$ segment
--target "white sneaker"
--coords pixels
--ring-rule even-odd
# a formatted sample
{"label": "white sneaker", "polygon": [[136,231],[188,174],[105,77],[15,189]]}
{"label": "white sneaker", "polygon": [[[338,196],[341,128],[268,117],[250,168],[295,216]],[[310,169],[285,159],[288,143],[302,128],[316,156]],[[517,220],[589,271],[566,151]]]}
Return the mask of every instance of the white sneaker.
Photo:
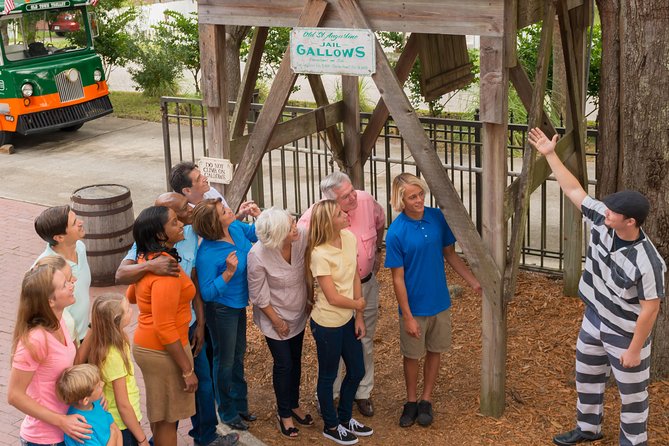
{"label": "white sneaker", "polygon": [[372,428],[364,425],[353,418],[351,418],[347,426],[343,426],[347,431],[356,436],[371,436],[374,432]]}
{"label": "white sneaker", "polygon": [[344,425],[339,424],[336,429],[331,430],[326,428],[323,431],[323,436],[339,444],[344,445],[352,445],[358,443],[358,438],[343,426]]}

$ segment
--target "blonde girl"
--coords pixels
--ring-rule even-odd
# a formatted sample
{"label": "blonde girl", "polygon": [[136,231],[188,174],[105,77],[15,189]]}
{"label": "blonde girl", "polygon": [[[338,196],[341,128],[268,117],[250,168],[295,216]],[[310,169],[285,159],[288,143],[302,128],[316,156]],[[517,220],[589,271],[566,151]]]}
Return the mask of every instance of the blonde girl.
{"label": "blonde girl", "polygon": [[90,350],[88,354],[88,362],[99,367],[104,383],[104,394],[108,404],[108,409],[122,433],[124,446],[148,445],[147,437],[140,425],[140,421],[142,417],[140,409],[140,397],[134,373],[134,367],[130,357],[130,344],[125,329],[131,321],[132,311],[126,298],[119,294],[107,293],[98,297],[93,304],[91,318],[91,328],[88,334],[91,343],[86,342]]}
{"label": "blonde girl", "polygon": [[80,415],[66,415],[68,406],[57,398],[55,383],[62,372],[73,364],[76,349],[62,319],[64,309],[74,303],[74,285],[63,272],[48,264],[38,264],[25,274],[22,282],[19,304],[11,350],[12,364],[8,386],[8,402],[26,415],[21,425],[20,436],[23,444],[42,445],[62,445],[65,432],[68,436],[82,441],[89,438],[91,430],[84,417]]}
{"label": "blonde girl", "polygon": [[[318,366],[317,394],[324,423],[323,436],[337,443],[346,445],[358,443],[357,437],[373,435],[373,430],[352,418],[352,405],[357,388],[365,372],[361,340],[365,333],[363,314],[365,306],[357,265],[356,237],[346,229],[349,225],[348,217],[334,200],[323,200],[312,207],[306,263],[309,267],[309,280],[317,282],[314,305],[311,314],[310,327],[316,343]],[[333,388],[341,357],[346,367],[346,375],[341,385],[339,406],[336,411],[333,400]]]}

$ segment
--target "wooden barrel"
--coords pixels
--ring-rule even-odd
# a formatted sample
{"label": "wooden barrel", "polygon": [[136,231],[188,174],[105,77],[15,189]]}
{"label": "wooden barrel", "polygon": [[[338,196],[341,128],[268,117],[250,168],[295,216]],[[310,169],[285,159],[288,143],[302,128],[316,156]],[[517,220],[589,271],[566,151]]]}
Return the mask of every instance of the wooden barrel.
{"label": "wooden barrel", "polygon": [[93,286],[109,286],[115,284],[115,273],[121,261],[133,243],[132,227],[134,222],[134,216],[130,191],[127,187],[115,184],[101,184],[88,186],[76,190],[71,197],[73,210],[84,222],[86,234],[85,239],[88,261],[91,271]]}

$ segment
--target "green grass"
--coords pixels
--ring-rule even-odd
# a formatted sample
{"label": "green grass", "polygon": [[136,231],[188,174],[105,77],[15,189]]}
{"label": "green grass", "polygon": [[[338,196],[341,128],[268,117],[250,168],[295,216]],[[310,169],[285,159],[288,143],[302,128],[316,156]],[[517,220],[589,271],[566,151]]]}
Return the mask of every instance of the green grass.
{"label": "green grass", "polygon": [[161,122],[160,98],[151,98],[137,92],[130,92],[110,91],[110,97],[114,110],[114,114],[116,117],[142,120],[154,122]]}

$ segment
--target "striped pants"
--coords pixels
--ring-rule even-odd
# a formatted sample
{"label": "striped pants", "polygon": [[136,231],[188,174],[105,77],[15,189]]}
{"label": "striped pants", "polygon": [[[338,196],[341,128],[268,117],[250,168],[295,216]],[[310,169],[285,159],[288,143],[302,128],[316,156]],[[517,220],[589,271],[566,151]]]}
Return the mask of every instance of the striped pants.
{"label": "striped pants", "polygon": [[603,402],[606,383],[612,370],[618,387],[621,398],[619,445],[647,445],[648,394],[647,389],[649,381],[651,344],[648,339],[641,352],[641,364],[633,368],[623,368],[619,359],[621,355],[629,346],[631,339],[620,335],[602,323],[595,311],[587,307],[582,323],[577,344],[576,361],[576,386],[578,395],[577,410],[577,421],[578,429],[584,432],[598,434],[601,430],[601,423],[604,409]]}

